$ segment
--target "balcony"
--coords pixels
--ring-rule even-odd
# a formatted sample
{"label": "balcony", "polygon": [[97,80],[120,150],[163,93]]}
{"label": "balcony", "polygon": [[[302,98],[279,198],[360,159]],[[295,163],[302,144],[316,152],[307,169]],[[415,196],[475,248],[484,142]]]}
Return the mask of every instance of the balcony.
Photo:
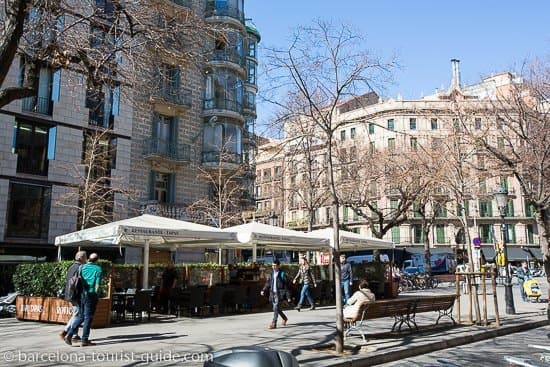
{"label": "balcony", "polygon": [[114,125],[114,117],[111,113],[107,116],[106,117],[102,108],[98,110],[94,111],[90,108],[89,115],[89,125],[99,126],[102,127],[112,129]]}
{"label": "balcony", "polygon": [[151,96],[151,100],[155,103],[165,103],[176,107],[181,109],[191,107],[192,105],[192,91],[185,89],[175,90],[177,89],[166,88],[168,89],[161,89],[157,91]]}
{"label": "balcony", "polygon": [[184,8],[191,8],[192,6],[192,1],[190,0],[168,0],[168,2]]}
{"label": "balcony", "polygon": [[27,98],[23,99],[22,106],[23,111],[29,112],[38,113],[51,116],[53,111],[53,103],[50,98],[32,96]]}
{"label": "balcony", "polygon": [[216,6],[216,3],[213,1],[208,1],[205,14],[206,18],[217,17],[227,17],[232,18],[244,25],[244,13],[239,9],[234,7],[224,6]]}
{"label": "balcony", "polygon": [[245,60],[243,56],[238,54],[235,50],[214,50],[208,58],[208,62],[226,62],[236,64],[240,67],[244,69],[245,67]]}
{"label": "balcony", "polygon": [[172,161],[179,162],[190,162],[190,145],[186,144],[179,144],[167,141],[157,138],[150,138],[145,141],[146,147],[145,145],[144,159],[156,159]]}
{"label": "balcony", "polygon": [[219,98],[214,99],[208,99],[204,100],[204,111],[215,110],[225,110],[235,112],[241,115],[242,109],[242,104],[239,102],[234,100]]}
{"label": "balcony", "polygon": [[221,153],[218,151],[202,151],[202,163],[209,166],[221,166],[229,164],[232,165],[238,165],[242,163],[242,158],[241,154],[237,153],[227,153],[229,152]]}
{"label": "balcony", "polygon": [[155,215],[168,218],[180,220],[188,220],[189,218],[187,212],[187,206],[182,204],[177,204],[159,203],[154,200],[141,205],[140,210],[142,214],[148,214]]}

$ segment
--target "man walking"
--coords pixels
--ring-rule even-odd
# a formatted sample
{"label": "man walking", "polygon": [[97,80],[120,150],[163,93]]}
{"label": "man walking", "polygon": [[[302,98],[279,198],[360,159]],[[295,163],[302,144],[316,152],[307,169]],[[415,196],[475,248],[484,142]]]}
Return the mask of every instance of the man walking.
{"label": "man walking", "polygon": [[83,347],[96,345],[89,340],[90,330],[99,296],[99,288],[102,276],[102,271],[100,266],[96,264],[99,258],[96,253],[92,253],[88,258],[88,262],[84,265],[82,265],[81,272],[83,283],[83,288],[81,304],[81,309],[82,311],[76,321],[70,327],[65,337],[65,341],[68,345],[72,345],[72,337],[75,332],[76,326],[80,324],[83,319],[83,329],[81,341],[81,346]]}
{"label": "man walking", "polygon": [[352,271],[351,264],[347,263],[345,254],[340,254],[341,272],[341,283],[343,288],[344,298],[343,303],[346,304],[350,297],[350,287],[352,284]]}
{"label": "man walking", "polygon": [[521,294],[522,299],[525,303],[527,300],[527,295],[524,288],[524,282],[533,278],[527,264],[526,260],[521,262],[521,267],[517,269],[517,271],[516,276],[517,276]]}
{"label": "man walking", "polygon": [[273,319],[268,328],[271,329],[276,329],[278,317],[280,315],[283,320],[281,325],[286,326],[288,319],[280,308],[280,303],[286,298],[290,303],[291,299],[286,284],[287,279],[285,273],[280,268],[280,261],[276,259],[271,266],[273,271],[269,276],[261,292],[262,297],[269,290],[269,299],[273,305]]}
{"label": "man walking", "polygon": [[[60,336],[63,340],[65,338],[70,327],[78,318],[81,313],[81,293],[74,296],[69,292],[70,285],[70,281],[73,276],[80,271],[81,266],[86,263],[87,255],[85,251],[78,251],[75,256],[75,261],[69,268],[67,272],[66,282],[65,289],[65,300],[71,302],[72,306],[72,316],[66,325],[64,329],[60,334]],[[79,342],[80,338],[78,335],[78,329],[80,325],[76,325],[74,333],[72,340]]]}

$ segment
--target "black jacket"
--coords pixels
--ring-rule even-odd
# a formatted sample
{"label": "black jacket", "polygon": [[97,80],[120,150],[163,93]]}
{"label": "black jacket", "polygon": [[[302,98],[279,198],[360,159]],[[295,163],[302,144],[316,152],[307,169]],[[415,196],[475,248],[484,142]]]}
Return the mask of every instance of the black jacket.
{"label": "black jacket", "polygon": [[66,298],[69,293],[69,281],[73,276],[79,269],[82,264],[80,262],[76,261],[68,268],[67,272],[65,288],[65,300],[70,301],[72,300]]}
{"label": "black jacket", "polygon": [[[279,270],[276,282],[277,290],[277,294],[278,300],[282,301],[284,299],[290,299],[290,292],[287,286],[287,278],[285,273],[281,270]],[[274,291],[271,289],[273,284],[273,273],[270,273],[264,286],[262,290],[264,292],[269,292],[269,300],[273,302],[273,295]]]}

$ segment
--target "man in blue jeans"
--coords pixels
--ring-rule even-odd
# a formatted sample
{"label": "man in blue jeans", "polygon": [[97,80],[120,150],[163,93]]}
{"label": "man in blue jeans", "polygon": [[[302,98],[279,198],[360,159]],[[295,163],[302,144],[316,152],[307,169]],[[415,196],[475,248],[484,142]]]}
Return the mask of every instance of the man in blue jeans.
{"label": "man in blue jeans", "polygon": [[[71,302],[72,306],[72,317],[66,325],[64,329],[60,334],[60,336],[63,340],[65,338],[70,327],[78,318],[81,311],[80,307],[81,305],[81,296],[79,293],[78,297],[73,298],[69,297],[69,282],[75,273],[79,271],[81,266],[86,263],[87,259],[87,255],[85,251],[78,251],[75,256],[75,261],[69,268],[67,272],[65,290],[65,300]],[[78,337],[78,324],[74,332],[73,341],[79,341],[81,337]]]}
{"label": "man in blue jeans", "polygon": [[89,341],[90,330],[99,296],[99,288],[102,276],[102,271],[100,266],[96,264],[99,258],[96,253],[92,253],[89,257],[87,263],[81,267],[81,275],[83,282],[83,290],[81,300],[81,312],[75,321],[70,327],[64,340],[68,345],[72,345],[72,337],[77,327],[83,322],[83,328],[81,342],[81,347],[92,346],[96,344]]}
{"label": "man in blue jeans", "polygon": [[352,284],[352,269],[350,264],[346,262],[346,256],[343,254],[340,255],[341,271],[341,282],[343,289],[344,297],[343,301],[345,305],[350,297],[350,287]]}

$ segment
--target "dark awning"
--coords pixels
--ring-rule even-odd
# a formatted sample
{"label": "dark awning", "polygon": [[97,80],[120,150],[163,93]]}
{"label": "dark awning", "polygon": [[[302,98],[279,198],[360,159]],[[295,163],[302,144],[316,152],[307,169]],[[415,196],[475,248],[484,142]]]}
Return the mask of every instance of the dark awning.
{"label": "dark awning", "polygon": [[[542,257],[540,248],[536,247],[508,247],[507,249],[508,257],[510,261],[518,261],[525,260],[530,261],[537,260],[542,261]],[[492,261],[495,256],[495,252],[493,246],[483,246],[482,249],[485,257],[487,261]]]}

